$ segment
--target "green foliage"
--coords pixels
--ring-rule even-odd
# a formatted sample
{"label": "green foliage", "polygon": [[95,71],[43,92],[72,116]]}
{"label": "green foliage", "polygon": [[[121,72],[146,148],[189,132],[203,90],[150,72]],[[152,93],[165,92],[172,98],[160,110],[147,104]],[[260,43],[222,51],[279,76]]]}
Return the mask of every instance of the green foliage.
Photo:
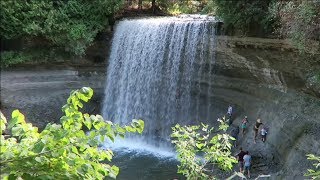
{"label": "green foliage", "polygon": [[[29,123],[26,123],[24,115],[17,110],[13,111],[11,120],[8,123],[2,113],[0,123],[1,127],[0,131],[1,135],[0,148],[0,172],[2,178],[17,179],[21,178],[24,179],[102,179],[107,176],[115,178],[119,172],[119,168],[113,165],[109,165],[101,162],[106,160],[111,161],[113,154],[109,148],[105,150],[97,147],[107,138],[113,141],[116,136],[124,137],[126,132],[135,132],[142,133],[145,123],[141,120],[133,120],[130,126],[121,127],[109,121],[105,121],[100,115],[93,115],[83,114],[78,110],[83,107],[83,102],[87,102],[93,95],[93,89],[86,87],[79,90],[72,91],[66,105],[64,105],[62,109],[65,114],[61,119],[61,124],[48,124],[42,132],[38,133],[38,128]],[[7,138],[3,134],[5,130],[10,130],[11,134]],[[88,133],[83,130],[84,126],[88,129]]]}
{"label": "green foliage", "polygon": [[265,29],[269,29],[270,24],[265,18],[267,17],[269,2],[270,4],[271,0],[256,1],[246,0],[231,1],[227,0],[211,0],[214,2],[214,6],[216,6],[216,15],[220,17],[223,21],[226,27],[232,27],[236,30],[240,31],[244,34],[248,33],[254,26],[264,27]]}
{"label": "green foliage", "polygon": [[1,68],[4,68],[12,65],[21,63],[26,62],[31,60],[33,58],[29,55],[25,55],[25,54],[21,52],[11,51],[4,51],[6,52],[1,52]]}
{"label": "green foliage", "polygon": [[173,138],[172,143],[175,144],[175,147],[178,154],[178,158],[181,164],[178,167],[178,173],[181,173],[187,177],[187,179],[215,179],[214,175],[210,174],[210,166],[215,166],[223,170],[232,170],[233,164],[237,162],[235,158],[231,154],[231,149],[232,145],[229,141],[235,139],[225,133],[228,127],[228,126],[223,120],[219,120],[221,124],[218,130],[220,133],[213,132],[214,128],[209,128],[209,126],[203,124],[196,126],[181,126],[178,124],[172,128],[173,132],[172,131],[171,137]]}
{"label": "green foliage", "polygon": [[270,16],[279,21],[279,27],[277,30],[279,34],[292,40],[294,46],[298,48],[302,52],[309,52],[314,53],[319,52],[320,48],[320,43],[319,45],[320,37],[320,26],[319,28],[320,20],[320,3],[315,1],[286,1],[284,2],[280,1],[276,1],[270,6],[269,10]]}
{"label": "green foliage", "polygon": [[216,6],[214,2],[215,1],[209,0],[205,5],[203,9],[202,8],[202,13],[208,14],[212,14],[215,15],[216,13]]}
{"label": "green foliage", "polygon": [[319,83],[320,83],[320,71],[316,74],[316,78]]}
{"label": "green foliage", "polygon": [[49,62],[57,61],[61,61],[61,59],[66,59],[70,58],[70,54],[65,52],[60,48],[50,47],[46,47],[43,46],[39,47],[34,47],[26,49],[19,51],[4,51],[0,52],[1,58],[1,68],[6,68],[17,64],[26,63],[41,63],[51,61]]}
{"label": "green foliage", "polygon": [[308,176],[312,178],[313,179],[320,179],[320,157],[318,156],[316,156],[312,154],[308,154],[307,156],[308,158],[306,159],[313,161],[317,161],[312,165],[314,165],[314,169],[308,169],[308,173],[305,174],[305,176]]}
{"label": "green foliage", "polygon": [[69,1],[59,0],[54,1],[46,0],[29,0],[31,1],[20,0],[14,1],[12,0],[1,1],[0,12],[1,23],[0,26],[0,36],[8,39],[12,39],[24,37],[30,37],[34,36],[43,37],[51,41],[52,44],[64,47],[66,50],[78,55],[83,55],[86,49],[92,42],[97,33],[103,30],[108,24],[108,17],[122,6],[122,1],[98,0],[93,3],[91,1],[83,0],[67,0]]}
{"label": "green foliage", "polygon": [[163,2],[159,5],[161,5],[165,8],[168,13],[173,15],[184,14],[192,14],[201,12],[204,7],[206,6],[207,2],[203,0],[199,0],[195,1],[196,0],[190,1],[185,1],[182,0],[178,1],[169,1]]}
{"label": "green foliage", "polygon": [[[155,0],[155,5],[162,11],[166,13],[171,15],[188,14],[192,14],[201,12],[208,2],[208,0],[187,0],[189,1],[183,0]],[[128,0],[127,2],[127,6],[136,7],[140,8],[139,7],[139,2],[140,2],[142,6],[141,8],[152,8],[152,0]]]}

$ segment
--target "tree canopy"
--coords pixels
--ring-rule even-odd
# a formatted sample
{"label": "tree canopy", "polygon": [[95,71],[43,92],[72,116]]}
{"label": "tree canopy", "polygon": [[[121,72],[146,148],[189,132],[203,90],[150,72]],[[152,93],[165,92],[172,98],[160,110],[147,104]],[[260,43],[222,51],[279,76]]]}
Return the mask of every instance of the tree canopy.
{"label": "tree canopy", "polygon": [[53,1],[49,0],[32,0],[28,1],[22,0],[10,0],[6,1],[1,1],[0,12],[0,17],[1,21],[0,28],[0,36],[9,39],[14,39],[24,37],[43,37],[51,43],[55,45],[65,47],[66,50],[78,55],[83,55],[86,49],[93,41],[96,35],[108,25],[108,17],[112,15],[122,5],[122,1],[98,0],[93,2],[85,0],[57,0]]}
{"label": "tree canopy", "polygon": [[244,34],[248,33],[252,30],[256,30],[256,28],[262,28],[268,29],[269,24],[272,24],[266,18],[268,13],[268,9],[269,5],[272,0],[255,1],[247,0],[232,1],[222,0],[212,0],[214,5],[216,9],[216,15],[220,16],[227,27],[231,25],[234,30],[237,30]]}
{"label": "tree canopy", "polygon": [[319,45],[320,37],[320,1],[274,1],[269,8],[269,16],[274,19],[277,25],[274,31],[282,37],[290,38],[295,46],[302,52],[308,52],[315,53],[320,50],[320,43]]}
{"label": "tree canopy", "polygon": [[[224,22],[224,29],[227,35],[240,35],[249,36],[289,38],[297,48],[303,52],[307,51],[312,53],[319,52],[320,30],[319,24],[320,14],[320,1],[305,1],[291,0],[287,1],[279,0],[265,0],[261,1],[241,0],[234,1],[224,0],[114,0],[98,0],[94,1],[82,0],[31,0],[27,1],[23,0],[9,0],[5,1],[1,1],[0,12],[0,35],[2,39],[39,38],[44,40],[51,45],[80,56],[85,55],[87,47],[91,45],[98,33],[104,31],[109,23],[114,24],[113,14],[121,14],[120,10],[126,7],[147,8],[156,9],[170,15],[174,15],[184,13],[198,13],[216,15]],[[23,58],[17,59],[21,54],[11,54],[5,56],[7,64],[24,61],[31,58]]]}

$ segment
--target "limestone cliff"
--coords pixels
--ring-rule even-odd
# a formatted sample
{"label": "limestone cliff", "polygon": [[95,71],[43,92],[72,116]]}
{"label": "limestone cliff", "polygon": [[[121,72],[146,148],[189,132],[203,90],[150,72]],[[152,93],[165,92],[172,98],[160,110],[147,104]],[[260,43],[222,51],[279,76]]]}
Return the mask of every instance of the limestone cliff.
{"label": "limestone cliff", "polygon": [[[278,173],[277,177],[291,179],[292,177],[301,178],[307,167],[310,167],[311,163],[306,161],[306,154],[311,153],[320,154],[320,93],[319,86],[310,82],[315,72],[320,70],[320,55],[318,54],[313,56],[300,54],[285,41],[281,40],[250,38],[238,38],[218,37],[216,49],[216,53],[215,72],[213,72],[216,76],[212,82],[213,88],[212,96],[216,98],[235,105],[235,107],[242,111],[233,122],[235,126],[239,125],[242,118],[246,115],[249,117],[249,132],[243,137],[240,136],[239,141],[240,145],[251,152],[256,161],[255,167],[261,170],[261,173]],[[269,128],[266,144],[260,141],[255,144],[253,142],[253,127],[257,118],[261,118],[263,123]]]}

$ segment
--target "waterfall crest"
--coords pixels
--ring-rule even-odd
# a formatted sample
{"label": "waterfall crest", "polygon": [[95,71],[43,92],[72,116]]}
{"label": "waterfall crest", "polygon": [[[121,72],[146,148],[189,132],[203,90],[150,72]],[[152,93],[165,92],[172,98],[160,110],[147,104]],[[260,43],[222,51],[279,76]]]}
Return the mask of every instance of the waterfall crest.
{"label": "waterfall crest", "polygon": [[210,84],[206,87],[202,87],[202,82],[204,79],[211,78],[212,65],[215,59],[213,51],[215,43],[215,30],[213,21],[206,18],[198,18],[195,20],[191,18],[153,18],[151,19],[137,19],[120,21],[117,25],[113,40],[107,73],[107,78],[104,103],[102,111],[104,118],[120,124],[127,124],[133,119],[143,119],[145,122],[145,130],[141,140],[150,144],[155,143],[158,145],[164,144],[159,142],[168,140],[171,129],[176,123],[185,124],[196,124],[207,120],[212,108],[210,104],[210,98],[209,94],[211,90]]}

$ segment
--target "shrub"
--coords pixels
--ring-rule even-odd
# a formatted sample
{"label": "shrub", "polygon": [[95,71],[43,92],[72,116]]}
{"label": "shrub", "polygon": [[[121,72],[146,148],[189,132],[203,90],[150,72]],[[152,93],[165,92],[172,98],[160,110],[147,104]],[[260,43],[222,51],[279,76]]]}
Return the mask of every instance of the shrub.
{"label": "shrub", "polygon": [[32,59],[32,56],[21,52],[13,51],[3,51],[5,52],[1,52],[1,68],[3,68],[8,67],[12,65],[21,63],[29,61]]}
{"label": "shrub", "polygon": [[228,125],[223,121],[219,119],[221,124],[218,130],[214,133],[212,128],[207,125],[202,124],[197,126],[181,126],[178,124],[174,127],[172,127],[173,133],[172,131],[171,137],[173,138],[172,142],[175,146],[176,150],[178,154],[178,159],[181,163],[178,167],[178,172],[186,176],[188,180],[199,179],[215,179],[214,175],[210,174],[212,166],[218,167],[223,170],[232,170],[233,164],[237,162],[235,158],[231,154],[231,145],[230,140],[236,140],[229,135],[224,132],[228,129]]}

